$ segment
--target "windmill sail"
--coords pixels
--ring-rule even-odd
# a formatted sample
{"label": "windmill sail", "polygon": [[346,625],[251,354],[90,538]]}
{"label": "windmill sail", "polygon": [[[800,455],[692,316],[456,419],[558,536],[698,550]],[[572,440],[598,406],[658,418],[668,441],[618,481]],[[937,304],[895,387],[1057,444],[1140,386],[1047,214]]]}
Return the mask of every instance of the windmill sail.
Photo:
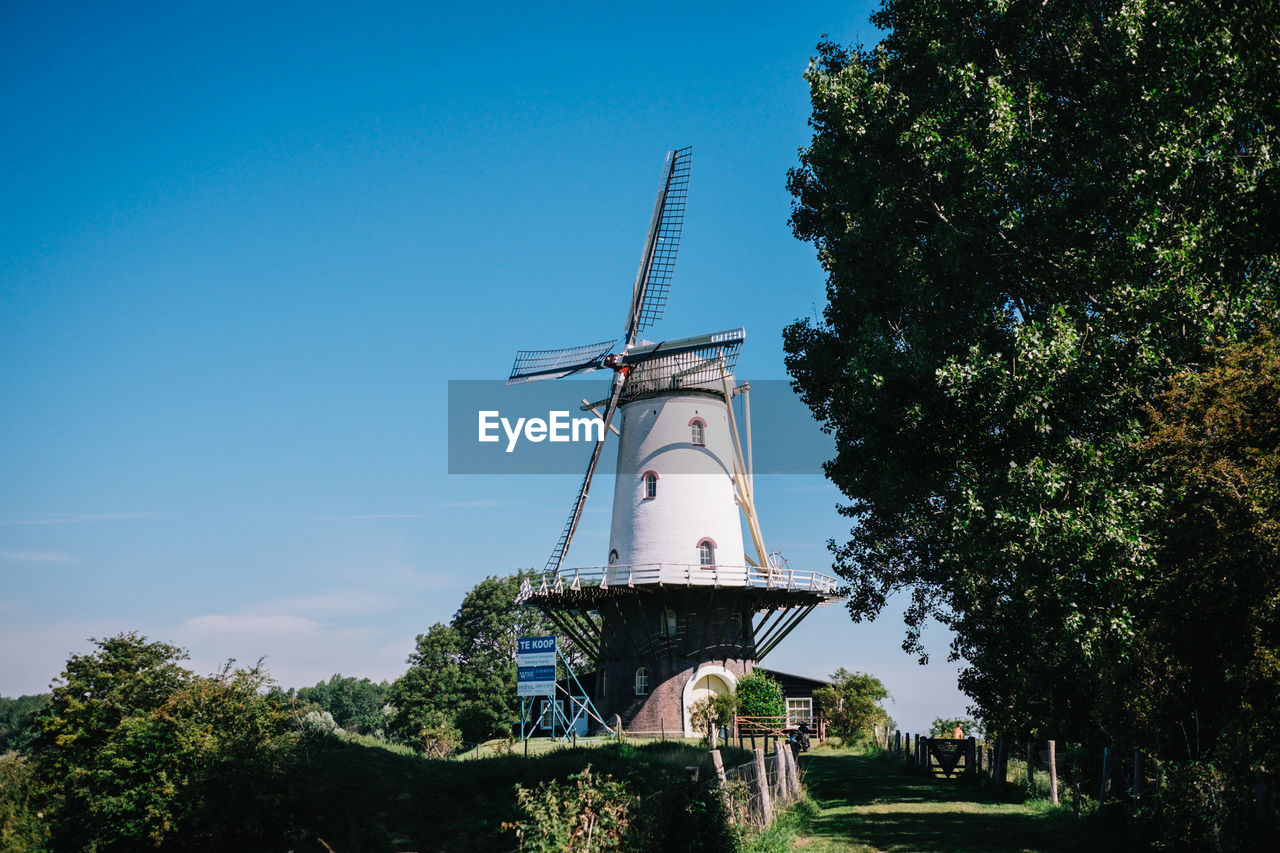
{"label": "windmill sail", "polygon": [[518,351],[507,385],[552,378],[560,378],[573,374],[597,369],[603,365],[603,358],[615,344],[615,340],[575,347],[547,350],[528,350]]}
{"label": "windmill sail", "polygon": [[633,289],[633,295],[627,325],[627,345],[633,343],[637,334],[659,320],[664,311],[674,270],[685,211],[691,164],[691,146],[670,152],[656,202],[640,266]]}
{"label": "windmill sail", "polygon": [[567,553],[587,500],[591,483],[604,445],[604,440],[625,384],[625,377],[621,372],[614,375],[612,392],[602,417],[606,429],[602,431],[600,439],[596,441],[589,462],[585,476],[572,510],[554,549],[545,566],[545,571],[558,573],[564,558]]}
{"label": "windmill sail", "polygon": [[[655,371],[665,376],[671,372],[667,366],[678,366],[682,383],[691,374],[714,372],[718,380],[726,363],[732,363],[743,335],[740,331],[633,348],[637,335],[662,317],[670,288],[683,223],[691,165],[691,147],[685,147],[668,153],[629,308],[623,356],[608,357],[614,341],[554,350],[527,350],[518,352],[507,384],[559,378],[608,366],[616,369],[609,399],[602,418],[608,428],[620,400],[633,384],[628,380],[628,364],[644,372],[653,361]],[[545,568],[557,574],[577,529],[603,447],[603,435],[594,448],[573,508]]]}

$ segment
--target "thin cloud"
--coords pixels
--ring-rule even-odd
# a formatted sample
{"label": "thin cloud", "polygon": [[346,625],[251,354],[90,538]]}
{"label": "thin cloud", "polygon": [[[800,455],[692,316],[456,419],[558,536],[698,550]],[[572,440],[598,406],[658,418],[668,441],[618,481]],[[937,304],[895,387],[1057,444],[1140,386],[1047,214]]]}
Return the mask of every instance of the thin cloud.
{"label": "thin cloud", "polygon": [[159,513],[130,513],[67,514],[50,515],[43,517],[0,520],[0,526],[25,526],[70,524],[151,518],[158,517]]}
{"label": "thin cloud", "polygon": [[0,554],[0,560],[15,562],[21,562],[45,564],[76,564],[80,562],[79,558],[64,552],[26,551],[18,551],[2,550]]}

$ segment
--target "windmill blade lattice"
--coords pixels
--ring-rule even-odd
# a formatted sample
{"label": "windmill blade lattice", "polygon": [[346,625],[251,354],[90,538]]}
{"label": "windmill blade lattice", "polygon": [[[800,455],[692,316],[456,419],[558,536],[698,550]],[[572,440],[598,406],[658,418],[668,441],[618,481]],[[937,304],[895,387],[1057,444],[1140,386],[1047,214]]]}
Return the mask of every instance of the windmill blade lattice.
{"label": "windmill blade lattice", "polygon": [[616,373],[614,377],[611,395],[602,417],[605,427],[599,440],[595,443],[584,478],[568,520],[545,567],[545,571],[558,573],[577,527],[587,500],[592,479],[603,449],[605,437],[626,383],[624,373]]}
{"label": "windmill blade lattice", "polygon": [[[641,262],[634,285],[627,321],[623,351],[620,356],[608,356],[614,341],[554,350],[526,350],[518,352],[507,384],[563,377],[608,366],[615,369],[609,401],[602,418],[607,428],[627,387],[631,352],[638,333],[659,320],[664,311],[674,270],[684,218],[691,166],[691,146],[668,152]],[[728,349],[736,356],[736,347],[721,334],[713,336],[673,342],[671,347],[646,346],[635,349],[637,365],[649,359],[673,359],[688,355],[687,368],[701,360],[721,362]],[[572,511],[546,566],[547,571],[558,573],[580,520],[604,443],[604,435],[595,445]]]}
{"label": "windmill blade lattice", "polygon": [[633,294],[632,307],[627,326],[627,344],[633,343],[636,335],[658,321],[662,317],[673,277],[686,206],[691,166],[691,146],[671,152],[657,200]]}
{"label": "windmill blade lattice", "polygon": [[560,378],[573,374],[597,369],[603,365],[603,358],[615,345],[616,339],[602,342],[575,347],[549,350],[518,350],[507,385],[552,378]]}

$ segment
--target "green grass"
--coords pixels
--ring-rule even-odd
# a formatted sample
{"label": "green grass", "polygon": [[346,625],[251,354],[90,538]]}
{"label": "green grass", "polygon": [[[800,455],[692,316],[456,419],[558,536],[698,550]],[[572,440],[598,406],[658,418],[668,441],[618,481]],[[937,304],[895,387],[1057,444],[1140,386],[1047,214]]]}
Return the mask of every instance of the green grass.
{"label": "green grass", "polygon": [[[475,758],[485,758],[518,755],[523,757],[526,753],[526,746],[523,741],[516,739],[494,739],[480,744],[471,749],[451,756],[453,760],[469,760]],[[551,739],[547,737],[530,738],[527,744],[527,753],[530,758],[573,746],[584,747],[595,747],[617,742],[616,739],[606,736],[577,737],[576,743]],[[681,744],[698,747],[704,742],[698,738],[647,738],[626,736],[623,741],[637,747],[653,743],[664,743]]]}
{"label": "green grass", "polygon": [[957,779],[935,779],[907,772],[899,762],[864,753],[820,747],[801,759],[806,782],[817,813],[804,819],[793,849],[818,853],[849,851],[856,853],[1053,853],[1084,849],[1097,853],[1121,849],[1100,825],[1073,818],[1066,807],[1053,808],[1041,800],[1026,801],[1017,786],[976,785]]}

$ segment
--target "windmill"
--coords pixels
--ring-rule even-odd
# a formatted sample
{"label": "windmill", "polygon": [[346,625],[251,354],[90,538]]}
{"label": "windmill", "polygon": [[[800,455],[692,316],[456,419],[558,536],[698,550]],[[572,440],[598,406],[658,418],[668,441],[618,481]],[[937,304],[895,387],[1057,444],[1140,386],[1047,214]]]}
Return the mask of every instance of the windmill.
{"label": "windmill", "polygon": [[[507,384],[571,376],[603,369],[613,371],[607,398],[583,404],[607,425],[595,443],[577,497],[540,578],[526,582],[519,599],[537,606],[596,663],[596,704],[605,715],[617,714],[630,731],[690,732],[689,708],[701,696],[727,691],[816,607],[838,599],[835,580],[822,574],[793,570],[766,548],[753,503],[748,385],[737,385],[732,374],[746,334],[742,328],[655,343],[639,340],[639,335],[662,318],[669,292],[683,223],[690,174],[691,148],[669,151],[627,312],[623,338],[568,348],[518,352]],[[585,506],[608,431],[618,433],[619,445],[608,558],[604,565],[567,568],[565,562]],[[733,399],[744,395],[746,444],[740,439]],[[755,555],[745,553],[742,530],[744,520]]]}

